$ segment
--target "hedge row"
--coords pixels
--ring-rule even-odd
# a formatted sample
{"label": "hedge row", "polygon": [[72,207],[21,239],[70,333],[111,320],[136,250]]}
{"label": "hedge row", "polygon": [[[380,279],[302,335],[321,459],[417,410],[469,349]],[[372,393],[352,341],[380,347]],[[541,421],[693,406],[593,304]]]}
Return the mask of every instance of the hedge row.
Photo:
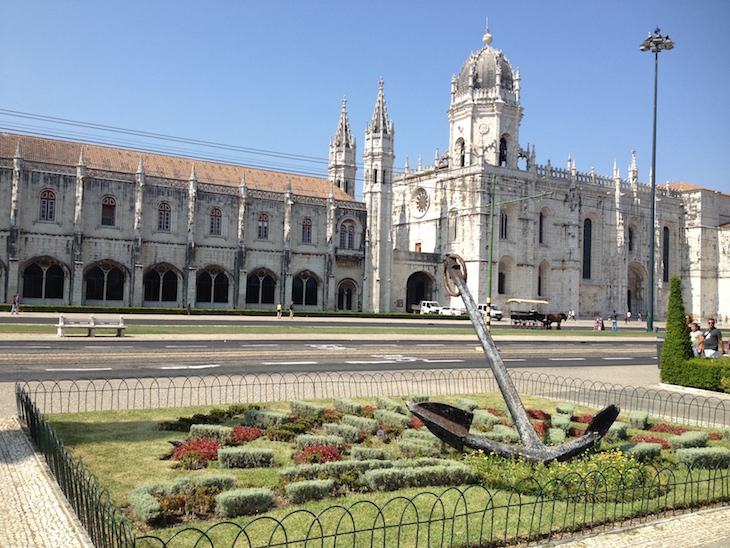
{"label": "hedge row", "polygon": [[348,414],[352,414],[357,415],[361,413],[363,409],[363,405],[351,399],[345,398],[333,398],[333,408],[337,411]]}
{"label": "hedge row", "polygon": [[375,420],[384,425],[399,427],[408,427],[410,424],[410,418],[402,414],[384,409],[376,409],[374,412],[374,416]]}
{"label": "hedge row", "polygon": [[435,458],[417,458],[419,459],[386,460],[355,460],[339,461],[317,464],[305,464],[278,470],[279,477],[287,481],[317,479],[322,475],[338,477],[353,470],[362,473],[372,469],[393,468],[413,468],[442,465],[446,466],[461,465],[458,462]]}
{"label": "hedge row", "polygon": [[320,405],[300,400],[291,400],[289,403],[291,414],[297,417],[303,417],[312,416],[321,417],[325,414],[326,408]]}
{"label": "hedge row", "polygon": [[253,409],[248,409],[243,412],[243,417],[241,421],[242,425],[266,429],[278,426],[285,423],[288,418],[288,414],[272,411],[261,410]]}
{"label": "hedge row", "polygon": [[416,468],[407,468],[403,467],[368,471],[363,474],[362,482],[371,489],[379,491],[392,491],[405,488],[435,486],[471,484],[479,482],[476,471],[471,467],[459,464],[452,466],[439,465]]}
{"label": "hedge row", "polygon": [[405,414],[404,406],[400,403],[388,397],[378,396],[376,399],[376,404],[379,409],[387,410],[396,413]]}
{"label": "hedge row", "polygon": [[377,420],[365,417],[361,417],[353,415],[345,415],[340,419],[340,424],[352,426],[366,432],[368,435],[373,435],[377,432],[379,425]]}
{"label": "hedge row", "polygon": [[228,448],[222,448],[218,450],[218,462],[220,468],[268,468],[273,466],[274,460],[274,451],[269,449],[259,448],[237,447],[232,447]]}

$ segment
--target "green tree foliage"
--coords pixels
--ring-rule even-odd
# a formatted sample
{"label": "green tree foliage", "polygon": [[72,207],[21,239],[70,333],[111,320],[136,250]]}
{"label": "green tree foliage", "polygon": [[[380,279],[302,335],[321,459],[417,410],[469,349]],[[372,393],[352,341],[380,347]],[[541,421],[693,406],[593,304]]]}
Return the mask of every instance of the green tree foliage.
{"label": "green tree foliage", "polygon": [[660,375],[662,382],[674,384],[681,384],[683,363],[693,356],[689,334],[690,330],[686,322],[686,315],[682,297],[681,280],[677,275],[671,278],[666,327],[666,334],[660,359],[661,371]]}

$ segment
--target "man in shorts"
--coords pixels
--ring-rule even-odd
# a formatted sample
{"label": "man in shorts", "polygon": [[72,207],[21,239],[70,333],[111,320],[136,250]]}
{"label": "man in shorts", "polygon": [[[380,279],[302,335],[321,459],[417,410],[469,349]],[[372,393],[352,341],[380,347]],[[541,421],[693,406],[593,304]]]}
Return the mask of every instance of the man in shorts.
{"label": "man in shorts", "polygon": [[711,317],[708,321],[708,328],[702,331],[698,348],[703,355],[707,357],[714,358],[721,356],[725,353],[722,337],[720,330],[715,327],[715,320]]}

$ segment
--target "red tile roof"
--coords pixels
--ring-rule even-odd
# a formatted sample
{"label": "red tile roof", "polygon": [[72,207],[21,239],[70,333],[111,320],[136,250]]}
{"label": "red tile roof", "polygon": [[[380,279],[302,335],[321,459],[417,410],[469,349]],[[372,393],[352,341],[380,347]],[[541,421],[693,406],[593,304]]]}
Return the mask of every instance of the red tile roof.
{"label": "red tile roof", "polygon": [[[136,174],[141,156],[146,175],[188,181],[194,164],[196,177],[199,182],[228,186],[239,187],[243,175],[249,189],[285,193],[290,181],[293,195],[327,198],[333,188],[328,179],[245,167],[202,160],[171,156],[47,138],[0,132],[0,158],[14,158],[19,141],[23,160],[73,166],[77,165],[83,148],[84,162],[87,168]],[[355,201],[346,193],[335,185],[333,194],[336,200]]]}

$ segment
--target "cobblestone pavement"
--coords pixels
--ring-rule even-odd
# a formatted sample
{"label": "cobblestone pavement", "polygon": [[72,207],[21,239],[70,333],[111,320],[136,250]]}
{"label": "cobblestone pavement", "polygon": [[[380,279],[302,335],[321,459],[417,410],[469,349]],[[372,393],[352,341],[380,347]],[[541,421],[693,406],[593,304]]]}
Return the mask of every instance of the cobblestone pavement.
{"label": "cobblestone pavement", "polygon": [[22,431],[16,419],[12,418],[0,418],[0,532],[0,548],[45,548],[49,547],[70,548],[80,548],[92,546],[50,473],[41,456],[36,454],[31,444]]}

